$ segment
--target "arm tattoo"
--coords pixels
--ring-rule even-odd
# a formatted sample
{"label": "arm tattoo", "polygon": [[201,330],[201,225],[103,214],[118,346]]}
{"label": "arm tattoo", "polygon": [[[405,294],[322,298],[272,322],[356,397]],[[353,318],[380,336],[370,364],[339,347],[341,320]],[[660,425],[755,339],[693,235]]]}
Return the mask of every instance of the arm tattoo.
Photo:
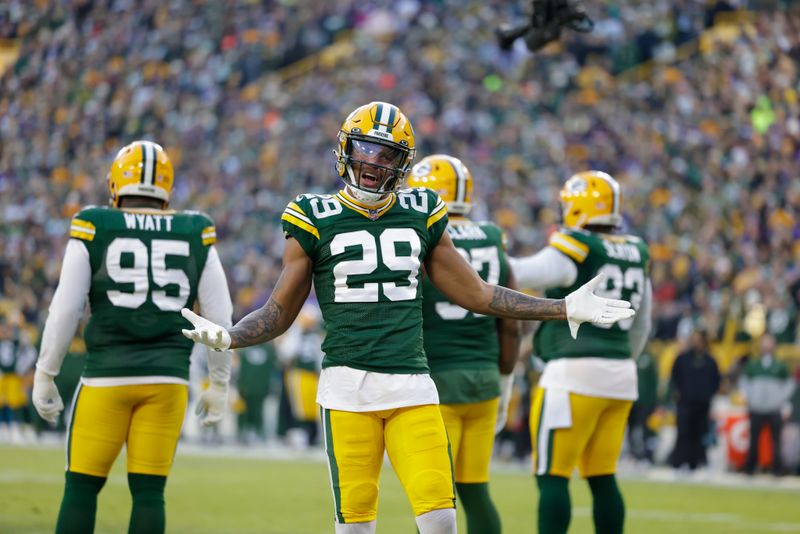
{"label": "arm tattoo", "polygon": [[260,308],[250,313],[242,319],[232,328],[228,331],[231,337],[231,348],[237,348],[259,344],[267,341],[275,337],[280,334],[279,325],[283,310],[283,306],[270,297],[268,301]]}
{"label": "arm tattoo", "polygon": [[566,306],[564,300],[546,299],[533,297],[499,286],[495,286],[493,295],[489,307],[500,316],[504,317],[527,320],[566,320]]}

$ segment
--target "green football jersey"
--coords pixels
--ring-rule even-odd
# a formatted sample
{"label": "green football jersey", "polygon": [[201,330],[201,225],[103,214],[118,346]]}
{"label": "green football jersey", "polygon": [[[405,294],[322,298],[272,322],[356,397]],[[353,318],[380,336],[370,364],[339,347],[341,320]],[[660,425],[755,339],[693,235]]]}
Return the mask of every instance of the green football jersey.
{"label": "green football jersey", "polygon": [[428,371],[422,340],[422,313],[421,266],[430,250],[437,244],[447,225],[447,209],[435,192],[421,188],[408,189],[392,194],[381,204],[370,209],[342,191],[335,195],[301,195],[288,205],[282,216],[282,224],[286,235],[295,238],[313,262],[314,286],[326,329],[326,336],[322,348],[325,354],[321,367],[342,366],[383,373],[424,373]]}
{"label": "green football jersey", "polygon": [[[497,331],[497,318],[473,313],[452,303],[442,295],[429,279],[425,277],[423,286],[424,345],[432,376],[438,388],[441,403],[478,402],[499,396],[499,343]],[[464,219],[451,219],[447,230],[457,249],[487,283],[505,285],[508,279],[509,268],[506,256],[502,230],[490,223],[477,223]]]}
{"label": "green football jersey", "polygon": [[193,343],[182,335],[181,329],[189,326],[179,311],[184,307],[192,308],[196,299],[199,280],[205,265],[209,248],[216,240],[215,226],[208,216],[197,212],[89,207],[77,214],[71,224],[70,237],[83,241],[89,253],[92,275],[89,299],[91,314],[85,333],[88,357],[84,377],[172,376],[188,380],[189,358]]}
{"label": "green football jersey", "polygon": [[[629,300],[635,309],[639,307],[645,287],[649,266],[649,252],[646,243],[636,236],[599,233],[573,229],[562,229],[551,236],[549,244],[567,256],[576,264],[578,275],[572,286],[546,290],[546,297],[561,299],[602,272],[606,277],[605,287],[601,286],[594,292],[601,297]],[[606,327],[583,323],[577,339],[573,340],[566,321],[553,321],[543,322],[535,335],[534,346],[536,354],[546,361],[566,357],[596,357],[616,359],[630,358],[629,331],[634,321],[632,317]]]}

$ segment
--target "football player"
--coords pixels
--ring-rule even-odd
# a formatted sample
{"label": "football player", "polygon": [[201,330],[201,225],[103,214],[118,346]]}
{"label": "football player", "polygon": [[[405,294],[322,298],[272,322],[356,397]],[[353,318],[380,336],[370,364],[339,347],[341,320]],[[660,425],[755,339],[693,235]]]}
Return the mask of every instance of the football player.
{"label": "football player", "polygon": [[[214,222],[202,213],[167,209],[173,184],[173,167],[163,147],[149,141],[137,141],[120,149],[109,170],[110,208],[86,207],[73,218],[59,281],[50,306],[34,378],[33,403],[39,414],[53,424],[64,406],[54,383],[88,298],[92,312],[85,333],[88,356],[80,385],[76,391],[67,438],[66,484],[56,529],[56,533],[91,533],[94,529],[97,497],[122,446],[126,444],[128,481],[132,499],[129,533],[164,533],[165,523],[164,489],[179,437],[187,403],[191,342],[179,334],[180,310],[197,304],[219,324],[231,324],[232,305],[223,269],[214,245],[216,237]],[[210,386],[202,395],[196,408],[203,424],[213,424],[221,419],[227,395],[231,356],[229,351],[208,353]]]}
{"label": "football player", "polygon": [[30,371],[36,358],[36,352],[30,342],[28,334],[21,325],[21,313],[11,313],[6,317],[0,316],[0,442],[8,439],[12,442],[23,442],[32,436],[32,429],[28,423],[27,415],[28,395],[26,386],[30,378]]}
{"label": "football player", "polygon": [[[423,281],[423,316],[424,346],[432,379],[437,387],[440,405],[452,452],[456,489],[466,515],[468,533],[495,534],[501,531],[500,518],[488,492],[489,470],[495,432],[504,426],[511,394],[512,374],[519,350],[519,321],[473,313],[451,302],[425,277]],[[469,170],[458,158],[446,155],[433,155],[425,158],[413,167],[408,185],[435,190],[447,206],[449,221],[446,230],[456,248],[486,282],[514,289],[515,283],[505,254],[505,237],[501,229],[490,223],[474,223],[467,217],[472,207],[473,178]]]}
{"label": "football player", "polygon": [[438,289],[454,303],[477,313],[524,319],[567,319],[575,330],[585,320],[607,324],[633,316],[628,302],[597,297],[591,291],[600,280],[595,280],[563,300],[539,299],[484,282],[457,250],[445,230],[448,221],[445,203],[430,189],[401,189],[415,152],[414,132],[408,119],[395,105],[376,101],[353,110],[338,133],[336,169],[346,186],[335,195],[300,195],[289,203],[281,218],[286,237],[282,272],[267,302],[229,329],[183,309],[194,328],[183,332],[187,337],[221,350],[262,343],[284,332],[292,324],[308,294],[313,281],[326,329],[318,395],[335,505],[336,533],[374,533],[380,468],[386,451],[412,505],[421,534],[455,533],[454,490],[447,436],[439,407],[436,386],[429,374],[422,342],[422,303],[420,281],[422,266]]}
{"label": "football player", "polygon": [[545,289],[548,298],[562,298],[600,273],[606,279],[596,290],[597,295],[630,301],[637,312],[635,318],[623,319],[615,324],[589,325],[575,341],[564,324],[556,322],[543,323],[535,334],[534,352],[547,362],[533,399],[530,419],[534,467],[540,494],[538,512],[539,532],[545,534],[566,533],[570,522],[571,510],[568,483],[575,466],[588,482],[593,496],[593,514],[596,531],[603,533],[622,533],[624,521],[624,502],[615,480],[616,465],[622,444],[629,412],[637,394],[637,372],[635,360],[644,348],[651,326],[650,312],[652,291],[648,273],[649,249],[641,238],[620,232],[622,195],[617,180],[604,172],[589,171],[576,174],[567,181],[560,194],[564,227],[551,235],[548,247],[529,257],[511,260],[520,287]]}

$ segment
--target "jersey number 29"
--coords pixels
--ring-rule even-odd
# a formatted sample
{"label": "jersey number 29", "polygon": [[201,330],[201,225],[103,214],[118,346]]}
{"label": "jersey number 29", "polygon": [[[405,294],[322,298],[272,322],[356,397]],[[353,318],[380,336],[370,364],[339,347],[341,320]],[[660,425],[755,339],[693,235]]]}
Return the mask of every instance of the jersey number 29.
{"label": "jersey number 29", "polygon": [[[330,252],[332,256],[343,254],[347,248],[357,247],[362,249],[362,258],[357,260],[347,260],[339,262],[333,269],[335,290],[334,302],[360,303],[378,302],[380,289],[389,301],[403,301],[416,299],[417,293],[421,245],[419,237],[414,230],[407,228],[387,228],[381,233],[378,240],[366,230],[355,231],[337,234],[330,244]],[[378,253],[379,249],[382,264],[392,272],[407,272],[408,285],[399,286],[396,282],[366,282],[360,287],[350,287],[347,282],[348,276],[355,275],[366,275],[374,273],[379,268]],[[395,245],[399,243],[407,243],[410,247],[410,255],[399,255]]]}

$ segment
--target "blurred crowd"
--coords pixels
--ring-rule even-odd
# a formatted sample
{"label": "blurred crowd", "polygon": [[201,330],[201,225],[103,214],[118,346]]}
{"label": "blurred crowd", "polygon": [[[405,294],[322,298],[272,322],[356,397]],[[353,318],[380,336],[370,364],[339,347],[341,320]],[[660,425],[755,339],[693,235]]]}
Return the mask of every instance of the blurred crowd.
{"label": "blurred crowd", "polygon": [[399,105],[415,125],[419,156],[441,151],[459,156],[476,176],[477,217],[494,219],[508,231],[512,254],[527,254],[541,247],[558,222],[557,191],[569,174],[589,168],[607,170],[623,184],[626,229],[644,236],[652,247],[656,342],[674,342],[700,327],[710,334],[725,371],[739,358],[733,347],[770,331],[784,352],[793,352],[797,337],[800,284],[800,182],[795,175],[800,154],[800,6],[790,1],[625,0],[584,3],[597,26],[592,34],[569,34],[532,56],[520,41],[509,53],[500,50],[492,33],[501,22],[525,22],[528,2],[437,0],[295,2],[291,1],[245,2],[90,0],[35,1],[11,0],[0,5],[0,38],[20,44],[19,58],[0,78],[0,316],[4,322],[30,331],[35,340],[55,286],[70,218],[82,205],[107,203],[105,176],[116,149],[139,137],[155,140],[167,148],[177,171],[172,207],[205,210],[216,220],[220,251],[234,296],[236,319],[263,302],[273,285],[283,244],[278,217],[289,199],[300,192],[332,192],[338,187],[331,150],[342,119],[356,106],[379,98]]}

